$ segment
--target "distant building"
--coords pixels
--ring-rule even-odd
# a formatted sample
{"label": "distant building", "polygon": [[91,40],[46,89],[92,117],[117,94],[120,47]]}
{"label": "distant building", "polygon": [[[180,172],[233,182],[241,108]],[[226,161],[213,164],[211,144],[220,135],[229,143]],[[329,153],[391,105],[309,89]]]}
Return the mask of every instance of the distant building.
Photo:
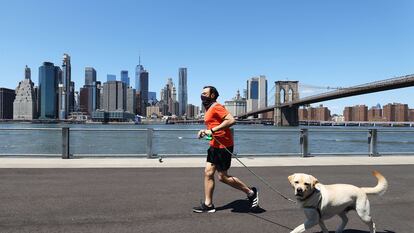
{"label": "distant building", "polygon": [[136,67],[135,72],[135,81],[136,93],[139,94],[140,103],[136,103],[139,108],[137,110],[137,114],[143,116],[147,115],[146,114],[146,108],[149,104],[148,97],[149,99],[149,75],[148,71],[146,71],[141,63],[141,59],[139,56],[139,63]]}
{"label": "distant building", "polygon": [[146,114],[144,115],[142,115],[141,110],[141,97],[140,93],[136,92],[135,97],[135,113],[142,116],[146,116]]}
{"label": "distant building", "polygon": [[125,84],[127,88],[130,87],[130,79],[128,75],[128,71],[126,70],[122,70],[121,73],[121,81]]}
{"label": "distant building", "polygon": [[345,107],[344,111],[344,115],[345,121],[368,121],[368,109],[366,105],[355,105],[357,106],[349,107]]}
{"label": "distant building", "polygon": [[141,74],[144,70],[144,68],[141,64],[141,60],[139,56],[139,63],[136,67],[135,72],[135,88],[138,94],[141,90],[141,85],[140,80]]}
{"label": "distant building", "polygon": [[343,115],[335,115],[332,117],[332,121],[337,122],[344,122],[345,120]]}
{"label": "distant building", "polygon": [[142,65],[139,64],[136,68],[136,75],[140,76],[136,77],[138,85],[137,86],[136,92],[140,94],[141,103],[140,104],[140,108],[137,113],[140,115],[145,115],[146,111],[146,107],[148,106],[148,97],[149,77],[149,73],[144,69]]}
{"label": "distant building", "polygon": [[59,119],[63,120],[68,118],[68,114],[74,110],[74,82],[71,81],[71,64],[70,57],[66,52],[63,56],[62,73],[62,77],[57,80],[59,89],[58,90],[58,94],[59,96],[58,101]]}
{"label": "distant building", "polygon": [[83,87],[85,88],[80,88],[80,94],[79,92],[80,98],[80,111],[84,113],[91,115],[94,110],[92,108],[92,103],[90,102],[92,98],[90,98],[92,95],[91,90],[88,88],[87,88]]}
{"label": "distant building", "polygon": [[80,95],[78,91],[75,91],[74,94],[74,112],[79,112],[80,110]]}
{"label": "distant building", "polygon": [[[266,76],[262,75],[258,76],[260,77],[254,77],[248,80],[247,83],[247,92],[246,107],[246,111],[248,112],[257,110],[263,108],[267,107],[267,83]],[[258,117],[261,118],[261,116]]]}
{"label": "distant building", "polygon": [[[179,102],[177,102],[176,97],[176,89],[174,83],[173,84],[172,78],[169,78],[165,86],[161,91],[160,98],[160,104],[157,105],[161,107],[161,111],[163,115],[169,115],[167,116],[176,115],[176,116],[180,115],[179,108]],[[164,105],[168,106],[167,107],[167,111],[163,111],[164,109]]]}
{"label": "distant building", "polygon": [[386,121],[397,122],[403,122],[408,121],[408,105],[406,104],[395,103],[391,104],[391,103],[384,106],[383,107],[383,117],[384,117]]}
{"label": "distant building", "polygon": [[316,107],[301,108],[298,110],[299,118],[300,121],[331,121],[331,117],[330,110],[322,105],[319,105],[319,106],[315,108]]}
{"label": "distant building", "polygon": [[385,120],[383,118],[383,113],[381,107],[378,107],[378,105],[376,106],[371,107],[368,111],[368,121],[381,121]]}
{"label": "distant building", "polygon": [[92,120],[98,122],[132,122],[135,118],[134,114],[122,111],[107,111],[97,110],[92,113]]}
{"label": "distant building", "polygon": [[125,85],[123,82],[119,81],[110,81],[103,84],[103,105],[101,109],[102,109],[109,112],[112,111],[125,111],[126,97],[126,90]]}
{"label": "distant building", "polygon": [[[54,64],[50,62],[44,62],[42,66],[39,67],[39,79],[38,100],[39,104],[38,108],[39,114],[39,119],[58,119],[58,101],[64,96],[60,94],[58,99],[58,82],[62,77],[62,71],[59,66],[54,66]],[[62,84],[59,88],[63,88]]]}
{"label": "distant building", "polygon": [[148,92],[148,101],[149,105],[153,105],[158,101],[157,98],[156,92]]}
{"label": "distant building", "polygon": [[128,87],[126,91],[126,111],[130,113],[134,114],[137,112],[135,111],[136,101],[135,95],[136,97],[136,90],[131,87]]}
{"label": "distant building", "polygon": [[188,119],[194,119],[196,115],[195,109],[197,107],[192,104],[187,104],[186,113],[187,120]]}
{"label": "distant building", "polygon": [[179,72],[178,76],[179,80],[178,95],[179,111],[179,115],[182,116],[185,114],[186,108],[188,101],[187,79],[187,68],[179,68]]}
{"label": "distant building", "polygon": [[409,120],[410,122],[414,122],[414,109],[409,109]]}
{"label": "distant building", "polygon": [[298,110],[298,117],[299,121],[306,121],[308,118],[308,112],[306,107],[304,105],[302,108],[301,106]]}
{"label": "distant building", "polygon": [[97,75],[96,70],[92,67],[85,67],[85,85],[88,86],[94,85],[94,84],[97,80]]}
{"label": "distant building", "polygon": [[368,121],[368,107],[365,105],[358,105],[353,107],[354,111],[354,121]]}
{"label": "distant building", "polygon": [[234,116],[238,116],[246,113],[247,104],[246,99],[245,99],[240,96],[240,92],[238,89],[236,95],[232,100],[228,101],[225,101],[224,107]]}
{"label": "distant building", "polygon": [[35,119],[37,114],[36,111],[37,105],[36,107],[37,98],[34,86],[34,84],[31,80],[31,73],[30,68],[26,66],[25,71],[25,79],[19,83],[16,89],[15,94],[16,92],[16,97],[13,103],[13,120],[31,120]]}
{"label": "distant building", "polygon": [[13,119],[13,102],[15,99],[15,90],[4,88],[0,88],[0,119]]}
{"label": "distant building", "polygon": [[116,81],[116,75],[111,74],[107,74],[107,82],[112,81]]}
{"label": "distant building", "polygon": [[159,107],[157,106],[150,106],[146,107],[146,114],[147,118],[154,118],[154,117],[158,118],[162,116],[163,116],[161,112]]}
{"label": "distant building", "polygon": [[81,112],[86,113],[90,116],[91,116],[92,112],[99,108],[100,93],[100,89],[98,89],[98,83],[100,86],[100,82],[96,82],[96,72],[94,68],[90,67],[86,67],[85,70],[85,84],[81,89],[80,87],[79,100],[79,109]]}
{"label": "distant building", "polygon": [[157,102],[155,106],[159,107],[161,115],[164,116],[171,116],[171,112],[169,110],[169,106],[166,101],[162,100],[161,100]]}
{"label": "distant building", "polygon": [[345,107],[343,112],[344,120],[347,121],[352,121],[353,115],[352,107]]}

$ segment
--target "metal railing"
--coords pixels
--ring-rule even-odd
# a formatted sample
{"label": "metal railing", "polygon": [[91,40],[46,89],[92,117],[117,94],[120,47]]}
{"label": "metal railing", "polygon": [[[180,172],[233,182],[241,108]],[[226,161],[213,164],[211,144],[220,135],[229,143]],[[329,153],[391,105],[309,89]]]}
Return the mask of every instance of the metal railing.
{"label": "metal railing", "polygon": [[[232,129],[233,135],[236,139],[239,133],[243,134],[246,133],[299,133],[299,153],[236,153],[240,156],[267,156],[292,155],[306,157],[317,155],[356,155],[354,154],[373,156],[400,154],[414,155],[414,150],[409,152],[378,152],[378,132],[385,133],[414,133],[414,130],[410,129],[397,130],[393,129],[331,129],[311,128],[291,129],[285,128],[287,129]],[[61,154],[25,154],[19,153],[20,156],[61,156],[62,159],[69,159],[75,156],[87,156],[93,154],[75,154],[71,153],[71,132],[91,132],[96,131],[100,132],[104,131],[111,132],[146,132],[146,138],[145,153],[137,154],[128,154],[128,157],[132,156],[139,157],[156,158],[160,156],[164,157],[169,156],[201,156],[205,154],[181,154],[165,153],[156,154],[154,150],[154,132],[197,132],[199,129],[155,129],[151,128],[143,129],[122,129],[75,128],[64,127],[60,128],[0,128],[0,132],[3,131],[61,131]],[[311,153],[310,149],[311,141],[310,133],[316,133],[353,133],[357,132],[362,133],[367,133],[366,139],[367,139],[368,148],[367,152],[353,153]],[[0,153],[0,156],[13,156],[18,154]],[[119,154],[104,154],[107,156],[119,157]]]}

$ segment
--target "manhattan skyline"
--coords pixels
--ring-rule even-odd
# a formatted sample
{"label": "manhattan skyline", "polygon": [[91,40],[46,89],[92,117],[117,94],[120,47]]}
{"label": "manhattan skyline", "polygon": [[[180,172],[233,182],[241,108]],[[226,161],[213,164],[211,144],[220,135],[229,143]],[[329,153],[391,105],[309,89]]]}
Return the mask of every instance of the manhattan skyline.
{"label": "manhattan skyline", "polygon": [[[246,89],[246,80],[264,74],[268,80],[270,90],[274,82],[280,80],[297,80],[301,83],[323,86],[338,86],[345,87],[414,73],[413,45],[414,34],[412,28],[414,21],[410,15],[414,7],[414,3],[410,1],[389,2],[385,1],[349,1],[340,3],[327,1],[303,2],[259,1],[254,3],[239,1],[193,3],[189,1],[165,1],[149,2],[121,1],[114,3],[95,1],[82,2],[76,1],[66,4],[50,1],[14,1],[0,4],[0,87],[15,89],[24,76],[24,68],[27,64],[32,70],[32,80],[38,86],[38,67],[47,61],[60,65],[62,53],[71,55],[72,77],[78,91],[84,84],[84,67],[96,68],[98,80],[104,82],[107,74],[117,74],[117,80],[122,69],[129,72],[131,86],[135,86],[133,75],[141,57],[141,63],[150,74],[148,90],[158,92],[171,76],[178,85],[177,68],[188,67],[188,104],[200,105],[199,93],[204,85],[215,85],[220,93],[219,101],[223,103],[235,96],[237,90]],[[378,103],[393,102],[408,103],[412,108],[414,95],[412,87],[320,103],[331,109],[333,113],[340,113],[344,107],[359,104],[374,105]],[[302,95],[315,94],[308,90],[300,90]],[[63,31],[61,22],[65,16],[65,28]]]}

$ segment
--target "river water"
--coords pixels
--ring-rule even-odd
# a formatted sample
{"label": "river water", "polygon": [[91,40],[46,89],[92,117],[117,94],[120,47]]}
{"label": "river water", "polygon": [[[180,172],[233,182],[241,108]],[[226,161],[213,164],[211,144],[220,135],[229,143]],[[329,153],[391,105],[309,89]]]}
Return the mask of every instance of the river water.
{"label": "river water", "polygon": [[[5,129],[28,128],[54,128],[69,127],[73,129],[143,129],[154,128],[153,145],[153,152],[157,154],[171,154],[184,156],[188,154],[205,154],[208,147],[208,141],[195,139],[197,130],[202,129],[204,125],[125,125],[121,124],[113,125],[87,124],[38,124],[16,123],[1,123],[0,128],[0,155],[37,154],[60,154],[62,150],[62,131],[22,130],[5,130]],[[235,150],[237,154],[249,155],[298,156],[294,153],[301,153],[299,127],[279,128],[261,125],[235,125]],[[83,131],[71,130],[70,135],[70,153],[77,155],[101,156],[105,155],[122,156],[142,156],[146,153],[147,137],[146,131]],[[335,153],[340,154],[344,153],[355,154],[368,152],[368,128],[358,127],[307,127],[309,131],[309,151],[314,154]],[[389,153],[393,152],[402,154],[414,152],[414,130],[410,128],[378,128],[378,153]],[[394,132],[387,132],[383,130],[391,130]]]}

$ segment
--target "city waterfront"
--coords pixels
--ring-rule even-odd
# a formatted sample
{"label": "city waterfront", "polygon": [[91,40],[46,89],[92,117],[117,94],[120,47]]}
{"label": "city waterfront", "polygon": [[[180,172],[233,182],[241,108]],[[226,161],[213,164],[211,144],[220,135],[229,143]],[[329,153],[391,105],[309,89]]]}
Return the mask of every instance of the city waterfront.
{"label": "city waterfront", "polygon": [[[67,127],[71,128],[70,137],[70,153],[79,156],[145,156],[147,141],[147,128],[154,128],[153,139],[153,154],[177,156],[196,156],[205,154],[209,141],[196,139],[196,134],[198,130],[203,128],[203,125],[129,125],[121,124],[111,125],[83,124],[33,124],[5,123],[0,125],[0,154],[4,156],[9,155],[42,154],[58,156],[62,153],[62,134],[60,128]],[[235,152],[244,156],[297,156],[301,153],[300,140],[300,128],[309,128],[309,152],[316,155],[331,154],[341,154],[345,155],[360,154],[368,154],[368,128],[364,127],[278,127],[258,125],[235,125]],[[403,127],[393,128],[383,127],[378,129],[378,153],[383,154],[414,154],[414,129]],[[33,130],[37,128],[42,129],[57,129],[55,130]]]}

